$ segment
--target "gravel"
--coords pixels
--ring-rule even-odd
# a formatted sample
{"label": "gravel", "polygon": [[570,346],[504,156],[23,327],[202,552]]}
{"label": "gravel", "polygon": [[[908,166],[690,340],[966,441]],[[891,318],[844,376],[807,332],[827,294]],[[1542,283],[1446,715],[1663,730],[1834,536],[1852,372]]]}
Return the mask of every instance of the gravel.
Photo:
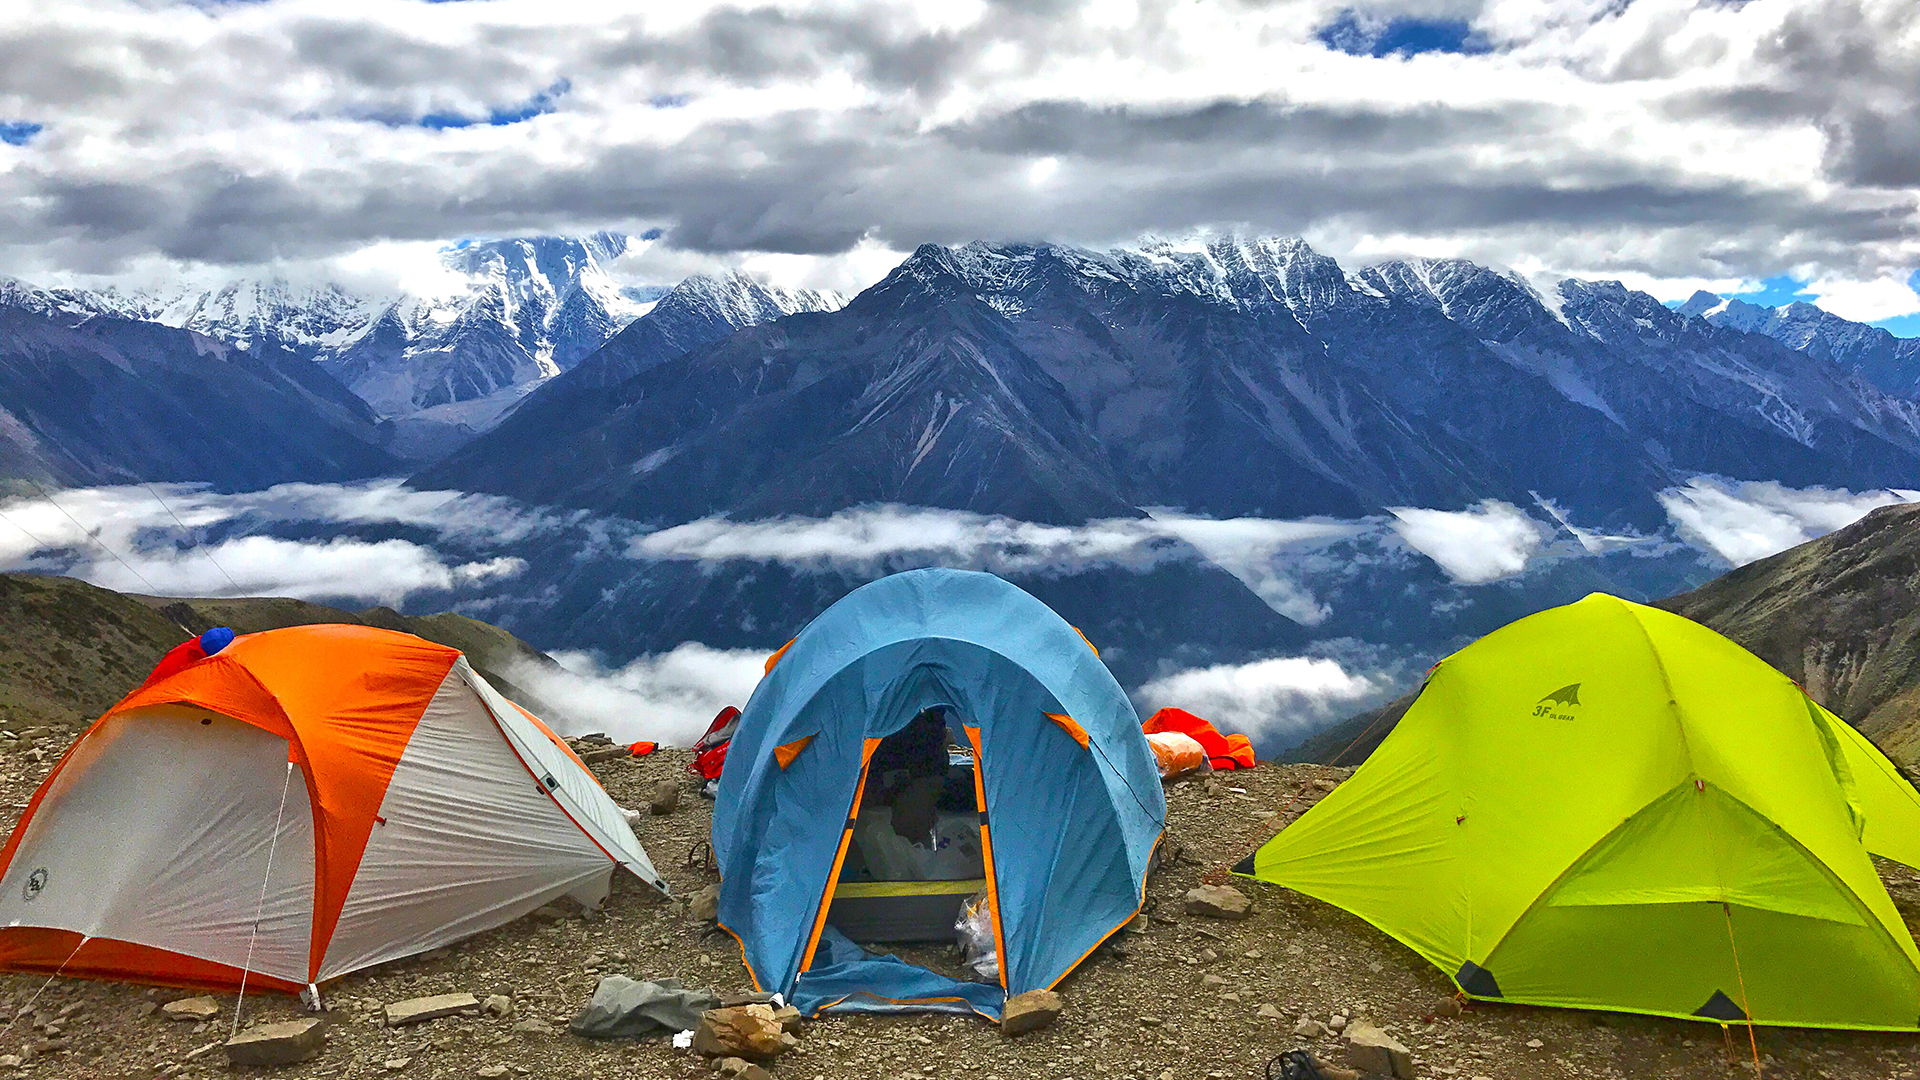
{"label": "gravel", "polygon": [[[1726,1040],[1714,1026],[1615,1014],[1476,1004],[1446,1017],[1452,984],[1428,963],[1356,918],[1286,889],[1235,879],[1254,904],[1249,918],[1229,922],[1184,913],[1184,897],[1210,873],[1230,865],[1345,777],[1347,769],[1267,765],[1231,777],[1170,785],[1170,844],[1182,854],[1150,881],[1144,931],[1119,934],[1058,987],[1065,1010],[1052,1025],[1010,1040],[985,1021],[952,1016],[844,1017],[807,1022],[797,1046],[770,1064],[774,1076],[800,1079],[974,1077],[984,1080],[1221,1080],[1259,1077],[1271,1056],[1304,1044],[1328,1060],[1345,1060],[1345,1042],[1330,1029],[1312,1040],[1302,1036],[1340,1016],[1367,1021],[1410,1050],[1418,1076],[1497,1080],[1717,1078],[1751,1073],[1751,1064],[1730,1064]],[[22,975],[0,976],[0,1003],[9,1019],[38,992],[33,1008],[0,1031],[0,1077],[99,1078],[201,1077],[241,1073],[331,1080],[514,1077],[566,1080],[612,1077],[713,1077],[706,1062],[661,1040],[603,1043],[568,1036],[565,1023],[588,1001],[601,972],[681,980],[726,996],[751,990],[735,942],[622,875],[603,913],[595,917],[527,918],[444,949],[345,977],[324,989],[330,1022],[324,1051],[311,1061],[267,1071],[237,1069],[215,1051],[232,1025],[233,994],[214,995],[220,1014],[200,1024],[169,1021],[155,1006],[191,992]],[[716,879],[687,855],[707,837],[711,807],[685,779],[686,753],[663,750],[648,758],[599,762],[593,767],[622,806],[645,806],[660,780],[686,784],[677,810],[641,821],[641,837],[674,891],[685,898]],[[1766,1077],[1909,1079],[1920,1075],[1920,1036],[1760,1029],[1757,1034]],[[514,1007],[390,1028],[381,1019],[386,1003],[447,993],[508,997]],[[16,816],[50,763],[0,753],[0,790]],[[248,995],[243,1010],[247,1026],[307,1016],[289,996]],[[1920,910],[1920,878],[1883,865],[1903,915]],[[950,970],[958,965],[952,950],[930,947],[908,954]],[[1749,1060],[1744,1031],[1734,1033],[1735,1060]],[[32,1056],[15,1068],[5,1055]]]}

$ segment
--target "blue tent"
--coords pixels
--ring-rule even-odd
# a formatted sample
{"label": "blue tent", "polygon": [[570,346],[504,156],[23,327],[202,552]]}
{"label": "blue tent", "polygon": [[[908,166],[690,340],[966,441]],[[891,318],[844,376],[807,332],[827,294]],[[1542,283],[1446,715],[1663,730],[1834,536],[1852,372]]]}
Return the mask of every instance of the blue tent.
{"label": "blue tent", "polygon": [[[1137,912],[1165,816],[1164,795],[1140,721],[1126,695],[1083,636],[1042,602],[992,574],[927,568],[891,576],[858,588],[817,617],[777,656],[742,713],[719,786],[712,835],[722,875],[719,924],[739,939],[750,975],[759,989],[783,992],[801,1011],[972,1011],[996,1019],[1007,996],[1054,985]],[[936,705],[971,752],[954,758],[972,763],[980,843],[1000,962],[1000,984],[956,980],[888,956],[871,956],[829,923],[871,762],[881,742]]]}

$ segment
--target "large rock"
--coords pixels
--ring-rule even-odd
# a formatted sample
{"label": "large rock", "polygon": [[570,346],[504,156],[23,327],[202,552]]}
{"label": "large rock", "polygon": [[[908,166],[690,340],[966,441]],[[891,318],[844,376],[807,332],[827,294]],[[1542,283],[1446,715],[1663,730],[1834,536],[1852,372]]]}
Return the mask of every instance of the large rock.
{"label": "large rock", "polygon": [[224,1045],[227,1055],[232,1064],[246,1066],[280,1066],[306,1061],[318,1055],[325,1046],[324,1020],[318,1017],[257,1025],[239,1033]]}
{"label": "large rock", "polygon": [[1048,1026],[1062,1013],[1064,1005],[1060,995],[1048,990],[1031,990],[1011,997],[1004,1005],[1000,1029],[1005,1036],[1016,1036]]}
{"label": "large rock", "polygon": [[472,993],[450,993],[407,1000],[386,1004],[384,1010],[386,1021],[389,1026],[400,1026],[460,1014],[478,1013],[481,1003]]}
{"label": "large rock", "polygon": [[753,1004],[729,1008],[712,1009],[706,1012],[695,1030],[693,1048],[704,1056],[720,1058],[736,1057],[752,1061],[770,1060],[796,1045],[798,1040],[786,1031],[772,1008],[766,1005]]}
{"label": "large rock", "polygon": [[678,808],[680,799],[680,785],[674,780],[661,780],[652,787],[649,796],[649,809],[651,814],[657,816],[670,815]]}
{"label": "large rock", "polygon": [[1247,918],[1252,909],[1252,903],[1246,896],[1233,887],[1225,885],[1203,885],[1186,892],[1183,908],[1187,913],[1222,919],[1238,920]]}
{"label": "large rock", "polygon": [[1409,1051],[1381,1029],[1363,1021],[1353,1021],[1346,1029],[1348,1066],[1364,1073],[1373,1073],[1405,1080],[1414,1080],[1413,1062]]}
{"label": "large rock", "polygon": [[220,1009],[218,1002],[210,996],[198,996],[169,1002],[162,1006],[162,1012],[170,1019],[183,1022],[200,1022],[210,1020],[219,1015]]}

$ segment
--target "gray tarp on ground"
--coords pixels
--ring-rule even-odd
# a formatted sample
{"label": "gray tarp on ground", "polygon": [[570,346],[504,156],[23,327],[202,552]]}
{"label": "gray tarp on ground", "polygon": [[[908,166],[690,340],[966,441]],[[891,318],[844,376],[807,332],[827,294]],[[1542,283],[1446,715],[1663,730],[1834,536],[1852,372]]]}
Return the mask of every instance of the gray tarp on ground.
{"label": "gray tarp on ground", "polygon": [[711,991],[684,988],[680,980],[637,981],[622,975],[609,975],[602,977],[589,1004],[570,1024],[570,1030],[577,1035],[600,1039],[641,1037],[673,1033],[696,1028],[704,1012],[719,1007],[719,998]]}

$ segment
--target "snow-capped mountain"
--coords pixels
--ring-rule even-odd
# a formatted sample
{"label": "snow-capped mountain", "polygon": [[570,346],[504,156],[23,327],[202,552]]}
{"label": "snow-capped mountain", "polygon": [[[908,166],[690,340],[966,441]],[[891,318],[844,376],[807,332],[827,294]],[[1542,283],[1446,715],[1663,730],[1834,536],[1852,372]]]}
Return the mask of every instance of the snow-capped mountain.
{"label": "snow-capped mountain", "polygon": [[1884,329],[1842,318],[1804,301],[1776,307],[1765,307],[1699,290],[1678,310],[1685,314],[1701,317],[1714,324],[1774,338],[1791,348],[1852,369],[1880,389],[1910,399],[1920,400],[1920,339],[1899,339]]}
{"label": "snow-capped mountain", "polygon": [[693,350],[723,340],[736,331],[792,315],[836,310],[846,302],[836,293],[780,289],[738,272],[719,277],[697,276],[686,279],[654,304],[651,309],[564,375],[544,383],[526,397],[486,436],[484,445],[471,452],[457,450],[422,477],[457,477],[496,468],[495,461],[521,456],[544,462],[556,434],[583,425],[592,426],[612,401],[611,390],[642,373]]}
{"label": "snow-capped mountain", "polygon": [[242,279],[208,290],[49,290],[52,302],[69,310],[151,321],[194,331],[248,350],[272,349],[319,362],[386,418],[417,418],[483,429],[537,384],[569,368],[653,306],[649,291],[617,281],[607,267],[627,250],[627,237],[604,231],[585,238],[533,237],[466,243],[443,252],[442,261],[460,287],[432,296],[365,296],[331,283],[305,287],[280,278]]}
{"label": "snow-capped mountain", "polygon": [[[422,482],[592,507],[654,521],[831,510],[876,501],[938,506],[1052,521],[1079,521],[1162,505],[1218,516],[1358,515],[1393,506],[1460,508],[1490,497],[1521,505],[1543,498],[1587,523],[1660,527],[1665,515],[1654,494],[1699,472],[1867,488],[1920,481],[1920,411],[1821,359],[1675,312],[1616,283],[1563,282],[1549,300],[1515,276],[1460,262],[1389,263],[1351,274],[1300,240],[1227,238],[1188,244],[1158,242],[1110,252],[1012,245],[925,246],[840,311],[781,319],[669,359],[613,364],[621,338],[527,403],[525,431],[500,428],[421,477]],[[589,394],[583,377],[606,358]]]}
{"label": "snow-capped mountain", "polygon": [[61,485],[106,484],[156,480],[206,482],[223,489],[258,488],[284,482],[341,480],[391,472],[399,463],[384,449],[388,436],[366,405],[315,364],[271,350],[251,352],[190,330],[104,312],[75,298],[0,279],[0,476]]}

